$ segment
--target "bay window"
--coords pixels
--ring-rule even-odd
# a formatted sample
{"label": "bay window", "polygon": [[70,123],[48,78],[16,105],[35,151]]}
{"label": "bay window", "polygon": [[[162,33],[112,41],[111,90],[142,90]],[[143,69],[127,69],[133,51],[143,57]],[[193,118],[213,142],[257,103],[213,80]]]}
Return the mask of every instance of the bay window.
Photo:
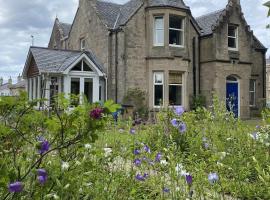
{"label": "bay window", "polygon": [[169,42],[170,46],[184,46],[184,19],[180,16],[174,15],[170,15],[169,18]]}
{"label": "bay window", "polygon": [[233,25],[228,25],[228,48],[231,50],[237,50],[238,48],[238,30],[237,26]]}
{"label": "bay window", "polygon": [[169,72],[169,105],[182,105],[182,73],[180,72]]}
{"label": "bay window", "polygon": [[162,106],[164,102],[164,73],[162,72],[154,72],[153,82],[154,86],[154,106]]}
{"label": "bay window", "polygon": [[163,16],[157,16],[155,17],[154,18],[154,46],[163,46],[164,44],[164,20]]}
{"label": "bay window", "polygon": [[250,81],[249,94],[250,92],[250,106],[254,107],[255,105],[256,107],[256,80],[252,79]]}

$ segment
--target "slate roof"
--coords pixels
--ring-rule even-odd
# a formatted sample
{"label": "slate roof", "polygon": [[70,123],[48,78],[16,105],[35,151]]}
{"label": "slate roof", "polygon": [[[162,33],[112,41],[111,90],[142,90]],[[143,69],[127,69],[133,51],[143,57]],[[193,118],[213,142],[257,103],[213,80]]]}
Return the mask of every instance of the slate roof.
{"label": "slate roof", "polygon": [[[118,4],[109,2],[102,0],[97,0],[96,5],[96,9],[98,14],[100,18],[105,24],[108,28],[113,29],[117,28],[122,25],[125,25],[127,22],[134,14],[143,4],[144,0],[131,0],[124,4]],[[183,0],[149,0],[148,7],[153,7],[166,6],[184,9],[190,9],[184,4]]]}
{"label": "slate roof", "polygon": [[0,85],[0,90],[9,90],[10,86],[10,84],[9,83],[5,83],[5,84]]}
{"label": "slate roof", "polygon": [[64,50],[52,49],[40,47],[30,47],[30,51],[32,54],[39,70],[39,72],[61,73],[63,72],[74,62],[83,54],[85,53],[96,66],[103,72],[104,72],[103,67],[98,61],[94,54],[90,51],[86,51],[82,52],[83,51]]}
{"label": "slate roof", "polygon": [[63,37],[67,37],[68,36],[72,25],[71,24],[59,22],[59,25],[63,32]]}
{"label": "slate roof", "polygon": [[11,85],[10,88],[12,89],[21,88],[25,88],[26,83],[25,80],[22,80],[16,83]]}
{"label": "slate roof", "polygon": [[212,26],[216,24],[217,23],[220,16],[224,10],[224,9],[213,12],[209,13],[210,14],[203,15],[199,17],[195,18],[198,24],[202,29],[201,36],[205,36],[211,34],[212,34]]}

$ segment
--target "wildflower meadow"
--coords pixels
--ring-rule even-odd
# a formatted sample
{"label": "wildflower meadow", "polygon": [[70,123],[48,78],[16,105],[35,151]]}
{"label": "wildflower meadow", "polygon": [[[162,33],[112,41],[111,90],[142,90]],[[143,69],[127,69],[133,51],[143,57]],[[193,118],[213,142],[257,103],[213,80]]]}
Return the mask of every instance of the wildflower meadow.
{"label": "wildflower meadow", "polygon": [[121,107],[109,100],[103,104],[91,104],[85,103],[70,110],[70,102],[61,95],[57,97],[56,106],[50,110],[35,110],[36,102],[28,102],[26,94],[22,94],[18,97],[6,97],[0,99],[0,199],[59,199],[63,200],[76,199],[86,200],[91,199],[128,199],[132,200],[149,199],[270,199],[270,166],[269,162],[270,144],[270,112],[266,109],[263,113],[263,123],[253,127],[238,119],[234,118],[233,114],[226,111],[225,106],[214,97],[212,109],[199,108],[193,111],[186,112],[183,107],[165,108],[155,114],[155,121],[150,123],[138,120],[123,120],[120,115],[116,121],[115,112]]}

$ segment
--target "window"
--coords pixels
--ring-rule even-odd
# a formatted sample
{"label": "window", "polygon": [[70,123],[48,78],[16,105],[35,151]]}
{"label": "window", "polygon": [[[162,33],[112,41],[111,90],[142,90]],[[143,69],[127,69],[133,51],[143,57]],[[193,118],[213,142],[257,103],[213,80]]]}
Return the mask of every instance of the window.
{"label": "window", "polygon": [[58,80],[58,78],[56,77],[51,77],[50,92],[50,105],[53,106],[55,105],[56,101],[55,101],[59,91]]}
{"label": "window", "polygon": [[170,72],[169,75],[169,105],[182,105],[182,73],[178,72]]}
{"label": "window", "polygon": [[158,16],[160,17],[155,17],[154,22],[154,46],[163,46],[164,44],[164,20],[162,16]]}
{"label": "window", "polygon": [[154,106],[161,106],[163,105],[164,97],[163,99],[164,93],[164,76],[163,72],[154,72],[154,78],[153,76],[154,80],[153,79],[154,83]]}
{"label": "window", "polygon": [[70,90],[72,95],[71,98],[71,105],[76,106],[80,105],[79,104],[79,98],[74,96],[75,95],[79,95],[80,93],[80,78],[71,78],[71,90]]}
{"label": "window", "polygon": [[254,107],[255,105],[256,107],[256,80],[252,79],[250,81],[250,87],[249,91],[250,95],[250,106]]}
{"label": "window", "polygon": [[170,46],[184,46],[184,21],[182,17],[174,15],[170,15],[169,18],[169,42]]}
{"label": "window", "polygon": [[81,51],[84,51],[85,49],[86,43],[85,38],[81,38],[83,39],[80,39],[80,47]]}
{"label": "window", "polygon": [[92,70],[88,64],[83,60],[81,61],[74,66],[71,70],[72,71],[87,71],[91,72]]}
{"label": "window", "polygon": [[228,48],[232,50],[237,50],[238,48],[238,30],[237,26],[233,25],[228,25]]}

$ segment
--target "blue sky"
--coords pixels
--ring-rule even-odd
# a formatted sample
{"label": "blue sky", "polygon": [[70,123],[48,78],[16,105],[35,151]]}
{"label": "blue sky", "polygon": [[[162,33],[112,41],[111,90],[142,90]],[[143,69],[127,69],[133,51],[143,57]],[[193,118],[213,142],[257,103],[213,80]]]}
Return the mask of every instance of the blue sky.
{"label": "blue sky", "polygon": [[[0,71],[0,76],[7,80],[9,76],[15,79],[18,74],[22,72],[29,47],[31,44],[31,35],[35,36],[34,46],[47,46],[52,29],[53,24],[56,14],[62,22],[72,23],[78,4],[78,0],[0,0]],[[267,19],[267,9],[262,4],[268,0],[241,0],[242,8],[247,21],[251,27],[255,34],[266,47],[270,49],[270,31],[265,28],[268,23],[270,23],[270,18]],[[187,5],[191,8],[192,12],[195,17],[213,11],[224,8],[228,0],[184,0]],[[120,3],[126,2],[126,0],[112,0],[113,2]],[[270,55],[270,50],[267,54]]]}

